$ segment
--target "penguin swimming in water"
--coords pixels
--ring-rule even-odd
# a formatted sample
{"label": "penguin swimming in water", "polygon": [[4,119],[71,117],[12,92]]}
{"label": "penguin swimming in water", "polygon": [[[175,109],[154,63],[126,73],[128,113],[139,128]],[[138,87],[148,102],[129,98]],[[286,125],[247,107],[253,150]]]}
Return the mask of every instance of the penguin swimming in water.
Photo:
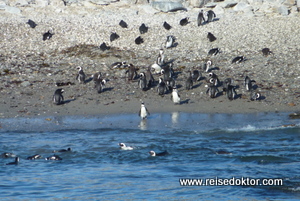
{"label": "penguin swimming in water", "polygon": [[135,66],[133,64],[129,64],[129,69],[124,73],[128,74],[128,80],[134,80],[136,78],[137,74]]}
{"label": "penguin swimming in water", "polygon": [[150,115],[149,111],[148,110],[145,106],[143,102],[141,104],[140,112],[139,110],[139,115],[141,118],[142,119],[146,119],[148,115]]}
{"label": "penguin swimming in water", "polygon": [[162,96],[166,93],[167,89],[167,87],[163,79],[164,78],[159,78],[159,83],[157,87],[157,91],[160,96]]}
{"label": "penguin swimming in water", "polygon": [[155,152],[155,151],[151,151],[149,152],[150,156],[154,157],[157,156],[165,156],[169,154],[167,151],[162,152],[158,153]]}
{"label": "penguin swimming in water", "polygon": [[54,150],[53,153],[62,152],[71,152],[72,150],[70,147],[66,149]]}
{"label": "penguin swimming in water", "polygon": [[245,61],[245,57],[243,56],[237,56],[239,57],[235,57],[232,61],[232,63],[233,63],[237,64],[242,62]]}
{"label": "penguin swimming in water", "polygon": [[169,30],[173,27],[171,26],[166,22],[166,21],[163,23],[163,27],[167,30]]}
{"label": "penguin swimming in water", "polygon": [[189,22],[189,17],[188,17],[181,19],[179,24],[182,26],[184,26],[188,24]]}
{"label": "penguin swimming in water", "polygon": [[17,156],[15,154],[6,152],[4,153],[3,154],[2,152],[1,157],[6,158],[14,158]]}
{"label": "penguin swimming in water", "polygon": [[6,163],[6,165],[18,165],[20,160],[19,157],[15,157],[15,161],[14,162]]}
{"label": "penguin swimming in water", "polygon": [[244,81],[244,85],[247,91],[251,91],[253,88],[253,87],[252,83],[257,81],[253,80],[252,80],[247,76],[246,76]]}
{"label": "penguin swimming in water", "polygon": [[208,38],[210,42],[212,42],[216,40],[217,38],[210,32],[208,32],[207,38]]}
{"label": "penguin swimming in water", "polygon": [[83,71],[82,67],[78,66],[80,67],[77,67],[78,71],[78,73],[76,77],[76,80],[80,81],[78,82],[81,83],[85,83],[85,80],[86,76],[84,72]]}
{"label": "penguin swimming in water", "polygon": [[113,41],[118,39],[120,37],[116,32],[112,32],[110,36],[110,41],[113,42]]}
{"label": "penguin swimming in water", "polygon": [[166,41],[165,46],[167,49],[170,48],[175,47],[175,43],[176,37],[172,35],[168,35],[170,36],[167,36],[167,40]]}
{"label": "penguin swimming in water", "polygon": [[250,96],[250,100],[253,101],[259,100],[261,96],[261,94],[260,93],[255,91],[256,90],[251,90]]}
{"label": "penguin swimming in water", "polygon": [[171,98],[174,104],[180,104],[180,99],[181,101],[180,96],[176,87],[174,87],[172,91]]}
{"label": "penguin swimming in water", "polygon": [[27,23],[31,28],[35,28],[37,25],[33,20],[29,19]]}
{"label": "penguin swimming in water", "polygon": [[191,71],[188,71],[189,74],[185,83],[185,86],[186,90],[191,90],[193,87],[193,80],[192,76]]}
{"label": "penguin swimming in water", "polygon": [[213,61],[209,60],[205,63],[204,62],[203,69],[205,72],[209,72],[209,70],[212,64],[212,62]]}
{"label": "penguin swimming in water", "polygon": [[144,41],[142,37],[140,36],[135,39],[135,43],[138,45],[143,43]]}
{"label": "penguin swimming in water", "polygon": [[59,156],[54,154],[55,155],[45,158],[45,160],[61,160],[63,159]]}
{"label": "penguin swimming in water", "polygon": [[207,21],[208,23],[213,21],[216,16],[216,15],[212,10],[208,10],[210,11],[207,11]]}
{"label": "penguin swimming in water", "polygon": [[103,42],[100,46],[99,48],[103,51],[108,50],[111,48],[105,44],[107,43]]}
{"label": "penguin swimming in water", "polygon": [[53,103],[57,105],[63,104],[64,102],[64,98],[62,94],[64,91],[62,88],[60,88],[56,90],[53,96]]}
{"label": "penguin swimming in water", "polygon": [[148,32],[148,27],[143,23],[139,28],[140,34],[143,34]]}
{"label": "penguin swimming in water", "polygon": [[208,53],[209,56],[214,56],[218,54],[219,52],[220,54],[220,49],[218,48],[212,48],[214,49],[210,49]]}
{"label": "penguin swimming in water", "polygon": [[128,28],[128,26],[126,22],[122,20],[119,22],[119,25],[123,28]]}
{"label": "penguin swimming in water", "polygon": [[33,160],[40,159],[42,156],[39,154],[35,154],[35,155],[27,157],[27,160]]}
{"label": "penguin swimming in water", "polygon": [[49,31],[43,34],[43,39],[44,41],[47,40],[51,39],[54,34],[52,30],[47,30]]}
{"label": "penguin swimming in water", "polygon": [[125,143],[119,143],[120,149],[125,150],[133,150],[133,147],[129,146],[126,146]]}
{"label": "penguin swimming in water", "polygon": [[272,50],[271,52],[269,48],[264,48],[261,50],[264,56],[266,57],[271,54],[273,54]]}
{"label": "penguin swimming in water", "polygon": [[197,20],[197,25],[200,26],[204,23],[202,22],[206,22],[205,21],[203,10],[201,10],[198,15]]}
{"label": "penguin swimming in water", "polygon": [[144,91],[146,91],[148,89],[147,85],[147,81],[146,76],[144,72],[143,72],[141,73],[140,74],[140,78],[138,82],[139,88],[143,90]]}

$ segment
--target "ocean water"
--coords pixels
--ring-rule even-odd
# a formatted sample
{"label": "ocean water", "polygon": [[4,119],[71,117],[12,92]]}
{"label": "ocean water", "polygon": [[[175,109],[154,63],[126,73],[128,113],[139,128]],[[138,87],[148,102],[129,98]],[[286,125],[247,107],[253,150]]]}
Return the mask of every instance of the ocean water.
{"label": "ocean water", "polygon": [[[0,119],[0,153],[11,152],[19,156],[20,160],[19,165],[5,165],[15,158],[0,158],[0,200],[157,200],[300,200],[300,122],[296,119],[289,119],[287,113],[226,114],[163,113],[150,115],[148,119],[143,121],[135,114],[129,114],[87,117],[79,116],[52,117],[5,119]],[[211,185],[199,185],[182,186],[179,179],[199,179],[197,181],[212,181]],[[56,153],[63,159],[60,161],[50,161],[44,159],[54,154],[53,150],[63,149],[72,148],[72,152]],[[251,181],[265,179],[270,184],[278,183],[274,185],[246,184],[242,185],[242,180],[247,178]],[[164,156],[150,157],[149,150],[160,152],[167,150],[169,154]],[[122,142],[132,146],[135,150],[121,150],[117,144]],[[35,154],[41,154],[43,159],[31,160],[25,159]],[[223,182],[216,186],[213,182],[217,179]],[[226,181],[236,185],[220,185]]]}

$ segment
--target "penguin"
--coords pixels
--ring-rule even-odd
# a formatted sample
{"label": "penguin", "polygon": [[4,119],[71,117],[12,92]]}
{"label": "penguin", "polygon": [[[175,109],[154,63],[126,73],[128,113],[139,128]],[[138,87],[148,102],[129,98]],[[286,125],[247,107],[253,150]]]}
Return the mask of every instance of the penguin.
{"label": "penguin", "polygon": [[150,115],[149,111],[148,110],[145,106],[143,102],[141,104],[140,112],[139,110],[139,115],[141,118],[142,119],[146,119],[148,115]]}
{"label": "penguin", "polygon": [[180,104],[180,96],[176,87],[173,87],[172,93],[171,94],[171,98],[174,104]]}
{"label": "penguin", "polygon": [[230,78],[226,78],[223,82],[223,92],[226,94],[228,90],[228,86],[232,84],[233,82],[234,81]]}
{"label": "penguin", "polygon": [[209,87],[206,92],[206,94],[208,94],[210,98],[216,98],[219,91],[217,87],[216,85],[215,87],[215,85],[211,83]]}
{"label": "penguin", "polygon": [[53,96],[53,103],[57,105],[60,105],[64,103],[64,98],[62,94],[64,91],[62,88],[60,88],[56,90]]}
{"label": "penguin", "polygon": [[155,152],[155,151],[151,151],[149,152],[150,156],[154,157],[157,156],[165,156],[169,154],[167,151],[162,152],[158,153]]}
{"label": "penguin", "polygon": [[105,50],[109,50],[110,49],[109,45],[108,47],[104,41],[100,46],[100,48],[99,46],[100,50],[105,51]]}
{"label": "penguin", "polygon": [[119,25],[123,28],[128,28],[128,26],[126,22],[122,20],[119,22]]}
{"label": "penguin", "polygon": [[185,83],[186,90],[191,90],[193,87],[193,79],[191,73],[191,71],[188,71],[189,74]]}
{"label": "penguin", "polygon": [[143,43],[144,42],[143,37],[142,39],[140,35],[139,38],[138,36],[135,40],[135,43],[138,45]]}
{"label": "penguin", "polygon": [[33,160],[40,159],[42,156],[38,154],[35,154],[35,155],[27,157],[27,160]]}
{"label": "penguin", "polygon": [[159,83],[157,89],[158,94],[161,96],[162,96],[166,93],[167,89],[166,83],[164,82],[163,78],[159,78]]}
{"label": "penguin", "polygon": [[110,41],[113,42],[113,41],[118,39],[120,37],[116,32],[112,32],[110,36]]}
{"label": "penguin", "polygon": [[167,30],[169,30],[173,27],[171,26],[166,22],[166,21],[163,23],[163,27]]}
{"label": "penguin", "polygon": [[150,68],[149,66],[145,73],[146,79],[146,85],[148,89],[150,89],[154,83],[155,81],[150,69]]}
{"label": "penguin", "polygon": [[113,62],[115,63],[111,64],[111,68],[115,69],[116,68],[124,68],[128,66],[126,62],[124,61],[122,62]]}
{"label": "penguin", "polygon": [[14,158],[17,156],[15,154],[6,152],[4,153],[3,154],[2,152],[1,157],[6,158]]}
{"label": "penguin", "polygon": [[208,23],[213,21],[216,16],[216,15],[212,10],[208,10],[210,11],[207,11],[207,21]]}
{"label": "penguin", "polygon": [[134,80],[136,78],[137,74],[135,66],[133,64],[129,64],[129,69],[124,73],[128,74],[128,80]]}
{"label": "penguin", "polygon": [[210,83],[217,87],[220,85],[220,82],[217,75],[215,73],[211,72],[210,74],[209,72],[209,77],[212,77],[209,79],[209,83]]}
{"label": "penguin", "polygon": [[96,72],[96,73],[92,75],[93,80],[96,85],[97,80],[102,77],[102,73],[100,72]]}
{"label": "penguin", "polygon": [[151,69],[153,69],[156,74],[160,74],[162,69],[161,66],[156,63],[155,63],[151,65]]}
{"label": "penguin", "polygon": [[200,80],[202,76],[201,72],[198,70],[193,70],[191,75],[193,80],[193,82],[200,81]]}
{"label": "penguin", "polygon": [[168,78],[170,79],[166,80],[166,83],[167,89],[171,91],[175,86],[175,79],[173,78]]}
{"label": "penguin", "polygon": [[245,57],[243,56],[239,56],[235,57],[232,61],[232,63],[233,63],[237,64],[242,62],[245,61]]}
{"label": "penguin", "polygon": [[223,156],[225,154],[232,155],[232,152],[229,152],[225,150],[219,150],[215,152],[215,154],[220,155],[222,154]]}
{"label": "penguin", "polygon": [[76,77],[76,80],[80,81],[78,82],[81,83],[85,83],[85,80],[86,76],[84,72],[83,71],[82,67],[78,66],[80,67],[77,67],[78,71],[78,73]]}
{"label": "penguin", "polygon": [[33,20],[29,19],[27,23],[31,28],[35,28],[37,25]]}
{"label": "penguin", "polygon": [[201,10],[198,15],[197,20],[197,25],[200,26],[204,23],[202,22],[206,22],[205,21],[203,10]]}
{"label": "penguin", "polygon": [[167,41],[166,39],[165,47],[168,48],[166,49],[171,48],[175,46],[175,43],[176,37],[172,35],[168,35],[170,36],[167,36]]}
{"label": "penguin", "polygon": [[214,49],[210,49],[208,53],[209,56],[214,56],[218,54],[219,52],[220,54],[220,49],[218,48],[212,48]]}
{"label": "penguin", "polygon": [[234,100],[235,99],[237,95],[235,90],[235,86],[234,86],[230,84],[229,84],[227,88],[227,96],[229,100]]}
{"label": "penguin", "polygon": [[54,154],[55,155],[45,158],[45,160],[61,160],[63,159],[59,156]]}
{"label": "penguin", "polygon": [[268,55],[273,54],[272,50],[271,52],[269,48],[264,48],[261,50],[263,54],[263,56],[267,57]]}
{"label": "penguin", "polygon": [[256,90],[251,90],[250,96],[250,100],[253,101],[259,100],[261,96],[261,94],[260,93],[255,91]]}
{"label": "penguin", "polygon": [[146,76],[144,72],[143,72],[141,73],[140,74],[140,78],[138,82],[139,88],[140,88],[144,91],[145,91],[149,88],[147,88],[147,83]]}
{"label": "penguin", "polygon": [[160,66],[164,65],[164,58],[165,58],[163,49],[160,49],[159,54],[157,58],[157,59],[156,63]]}
{"label": "penguin", "polygon": [[148,32],[148,27],[143,23],[139,28],[140,34],[143,34]]}
{"label": "penguin", "polygon": [[70,147],[66,149],[54,150],[53,153],[62,152],[71,152],[72,150]]}
{"label": "penguin", "polygon": [[20,160],[19,157],[15,157],[15,161],[14,162],[6,163],[6,165],[18,165]]}
{"label": "penguin", "polygon": [[216,40],[217,38],[210,32],[208,32],[207,38],[208,38],[210,42],[212,42]]}
{"label": "penguin", "polygon": [[45,41],[51,39],[54,34],[52,31],[53,30],[49,30],[43,34],[43,41]]}
{"label": "penguin", "polygon": [[205,72],[209,72],[209,70],[212,64],[212,62],[213,61],[209,60],[205,63],[204,62],[203,69]]}
{"label": "penguin", "polygon": [[162,69],[161,70],[161,75],[163,75],[164,82],[165,81],[171,80],[172,76],[172,74],[169,68],[164,68]]}
{"label": "penguin", "polygon": [[182,26],[184,26],[188,24],[189,22],[189,17],[188,17],[181,19],[179,24]]}
{"label": "penguin", "polygon": [[119,143],[120,149],[125,150],[133,150],[133,147],[129,146],[126,146],[125,143]]}
{"label": "penguin", "polygon": [[253,88],[253,87],[252,83],[257,81],[253,80],[252,80],[247,76],[246,76],[244,81],[244,85],[247,91],[251,91]]}

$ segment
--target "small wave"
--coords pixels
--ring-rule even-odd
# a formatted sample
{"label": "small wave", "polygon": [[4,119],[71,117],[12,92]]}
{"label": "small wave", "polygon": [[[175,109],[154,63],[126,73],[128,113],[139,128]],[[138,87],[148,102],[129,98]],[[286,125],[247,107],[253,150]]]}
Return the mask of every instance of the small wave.
{"label": "small wave", "polygon": [[287,125],[273,126],[260,126],[262,127],[252,125],[248,125],[238,128],[226,128],[225,131],[230,132],[247,132],[262,131],[266,131],[282,129],[286,129],[298,127],[296,124],[285,124]]}

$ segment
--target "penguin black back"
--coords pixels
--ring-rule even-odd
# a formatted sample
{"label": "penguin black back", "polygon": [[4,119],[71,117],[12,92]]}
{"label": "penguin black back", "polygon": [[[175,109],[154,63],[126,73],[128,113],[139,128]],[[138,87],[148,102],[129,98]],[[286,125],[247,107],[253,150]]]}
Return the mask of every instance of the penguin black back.
{"label": "penguin black back", "polygon": [[207,13],[207,22],[212,22],[213,20],[216,16],[216,14],[211,10],[210,9]]}
{"label": "penguin black back", "polygon": [[232,63],[236,63],[237,64],[242,62],[246,60],[245,59],[244,56],[237,56],[239,57],[235,57],[232,61]]}
{"label": "penguin black back", "polygon": [[108,47],[104,41],[100,46],[100,48],[102,51],[109,50],[110,49],[109,45]]}
{"label": "penguin black back", "polygon": [[128,26],[126,22],[122,20],[119,22],[119,25],[123,28],[128,28]]}
{"label": "penguin black back", "polygon": [[218,48],[214,48],[209,50],[208,55],[213,56],[218,55],[216,54],[220,53],[220,49]]}
{"label": "penguin black back", "polygon": [[197,20],[197,25],[200,26],[202,25],[205,20],[203,10],[201,10],[198,15]]}
{"label": "penguin black back", "polygon": [[63,104],[64,102],[64,98],[62,94],[64,91],[62,88],[60,88],[56,90],[53,96],[53,103],[57,105]]}
{"label": "penguin black back", "polygon": [[148,32],[148,27],[143,23],[139,28],[140,33],[143,34]]}
{"label": "penguin black back", "polygon": [[187,25],[189,22],[189,18],[187,17],[180,20],[180,25],[183,26]]}
{"label": "penguin black back", "polygon": [[112,32],[110,36],[110,40],[111,42],[118,39],[120,37],[116,32]]}
{"label": "penguin black back", "polygon": [[33,20],[29,19],[27,23],[27,25],[28,23],[31,28],[35,28],[37,25]]}
{"label": "penguin black back", "polygon": [[163,25],[163,26],[166,30],[170,30],[172,27],[165,21]]}
{"label": "penguin black back", "polygon": [[48,30],[47,32],[43,34],[43,39],[44,41],[47,40],[51,39],[54,34],[54,32],[53,34],[51,30]]}
{"label": "penguin black back", "polygon": [[267,57],[268,55],[273,54],[272,50],[271,52],[269,48],[264,48],[260,51],[262,51],[263,55]]}
{"label": "penguin black back", "polygon": [[217,38],[210,32],[208,32],[207,38],[208,38],[210,42],[212,42],[216,40]]}
{"label": "penguin black back", "polygon": [[142,37],[140,36],[135,39],[135,43],[138,45],[143,43],[144,41]]}

